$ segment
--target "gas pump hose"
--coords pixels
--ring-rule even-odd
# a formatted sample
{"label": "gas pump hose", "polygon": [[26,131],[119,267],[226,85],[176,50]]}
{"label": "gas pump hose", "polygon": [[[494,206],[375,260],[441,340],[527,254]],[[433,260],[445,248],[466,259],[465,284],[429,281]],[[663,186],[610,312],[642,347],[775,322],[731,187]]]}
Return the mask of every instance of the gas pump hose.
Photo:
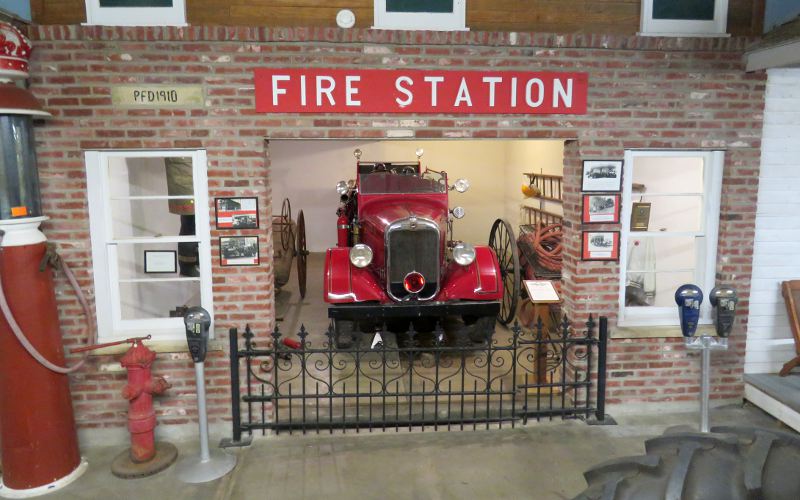
{"label": "gas pump hose", "polygon": [[[16,338],[27,352],[38,362],[46,368],[54,372],[61,374],[68,374],[78,370],[84,365],[88,358],[86,354],[82,359],[70,367],[62,367],[54,364],[45,358],[30,342],[16,321],[10,309],[3,289],[1,277],[0,278],[0,311],[4,316]],[[91,310],[73,272],[65,262],[59,259],[61,268],[68,281],[74,290],[86,316],[87,320],[88,336],[93,337],[88,340],[93,343],[94,331]],[[2,250],[2,240],[4,235],[4,231],[0,230],[0,253]]]}

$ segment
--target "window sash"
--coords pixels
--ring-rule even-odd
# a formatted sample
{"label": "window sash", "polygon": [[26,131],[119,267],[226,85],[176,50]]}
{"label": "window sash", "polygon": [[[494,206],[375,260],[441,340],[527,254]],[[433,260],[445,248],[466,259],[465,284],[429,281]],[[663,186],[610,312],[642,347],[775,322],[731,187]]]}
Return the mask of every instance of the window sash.
{"label": "window sash", "polygon": [[[676,307],[625,307],[625,287],[628,273],[627,266],[627,256],[628,242],[631,237],[664,237],[684,235],[696,237],[696,254],[695,283],[703,289],[706,294],[710,292],[715,282],[716,260],[724,151],[641,151],[627,150],[624,155],[623,178],[620,254],[619,326],[675,326],[679,324]],[[634,162],[636,157],[702,157],[704,164],[703,178],[704,194],[703,203],[702,232],[656,232],[630,231],[630,221],[632,209],[632,198],[636,197],[632,191]],[[711,310],[708,299],[701,306],[701,324],[711,324]]]}
{"label": "window sash", "polygon": [[130,26],[187,26],[186,17],[185,0],[173,0],[173,7],[100,7],[100,0],[85,0],[87,25]]}
{"label": "window sash", "polygon": [[690,35],[726,36],[728,4],[728,0],[715,0],[714,20],[666,20],[653,18],[653,0],[642,0],[642,5],[639,36],[681,36]]}
{"label": "window sash", "polygon": [[[201,305],[212,315],[212,326],[211,331],[213,336],[213,301],[211,281],[211,253],[209,212],[199,207],[208,207],[207,166],[206,153],[202,150],[171,150],[153,151],[86,151],[87,185],[89,203],[96,304],[96,314],[98,339],[102,341],[113,341],[140,334],[151,334],[157,340],[180,340],[184,338],[183,318],[122,319],[120,283],[134,282],[129,279],[120,279],[117,254],[117,245],[191,242],[198,243],[200,278]],[[196,234],[192,236],[176,236],[113,238],[113,222],[110,207],[111,200],[109,184],[109,160],[113,158],[145,157],[158,158],[187,156],[192,158],[194,195],[187,198],[195,200],[195,218]]]}
{"label": "window sash", "polygon": [[466,19],[465,10],[466,0],[453,0],[453,12],[446,13],[436,12],[415,13],[399,12],[388,12],[386,8],[386,0],[374,0],[374,18],[373,29],[420,30],[453,31],[469,31],[465,23]]}

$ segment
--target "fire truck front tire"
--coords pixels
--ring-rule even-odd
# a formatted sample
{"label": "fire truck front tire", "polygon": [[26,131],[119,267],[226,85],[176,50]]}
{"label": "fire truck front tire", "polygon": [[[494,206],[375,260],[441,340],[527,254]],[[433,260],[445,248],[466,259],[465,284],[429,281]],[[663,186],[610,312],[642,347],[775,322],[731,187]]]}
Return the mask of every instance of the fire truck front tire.
{"label": "fire truck front tire", "polygon": [[589,487],[574,500],[659,500],[670,499],[693,500],[741,500],[752,499],[775,500],[795,500],[800,498],[800,439],[796,434],[775,430],[741,427],[714,427],[708,434],[696,433],[666,434],[645,442],[646,455],[609,460],[583,473]]}

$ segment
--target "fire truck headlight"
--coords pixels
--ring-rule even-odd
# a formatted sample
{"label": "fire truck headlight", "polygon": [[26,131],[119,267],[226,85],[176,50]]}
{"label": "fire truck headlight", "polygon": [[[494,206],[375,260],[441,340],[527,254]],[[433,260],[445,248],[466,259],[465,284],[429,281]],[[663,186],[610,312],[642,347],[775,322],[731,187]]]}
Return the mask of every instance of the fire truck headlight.
{"label": "fire truck headlight", "polygon": [[339,181],[336,186],[336,189],[338,194],[342,195],[346,194],[349,188],[347,182],[345,181]]}
{"label": "fire truck headlight", "polygon": [[475,259],[476,255],[475,247],[468,243],[461,242],[457,244],[453,247],[453,257],[457,264],[464,266],[467,266],[473,263]]}
{"label": "fire truck headlight", "polygon": [[466,179],[461,178],[456,180],[453,186],[453,189],[460,193],[464,193],[465,192],[469,189],[470,185],[469,181]]}
{"label": "fire truck headlight", "polygon": [[359,268],[363,268],[367,266],[372,262],[373,256],[373,251],[367,244],[355,244],[350,250],[349,254],[350,262],[355,266]]}

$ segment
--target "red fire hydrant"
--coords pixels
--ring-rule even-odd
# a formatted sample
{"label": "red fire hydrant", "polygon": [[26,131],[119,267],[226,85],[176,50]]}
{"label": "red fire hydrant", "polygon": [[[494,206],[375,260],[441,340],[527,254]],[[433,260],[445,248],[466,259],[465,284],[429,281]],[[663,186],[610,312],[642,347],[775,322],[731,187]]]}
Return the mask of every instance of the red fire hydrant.
{"label": "red fire hydrant", "polygon": [[144,346],[141,339],[135,339],[134,344],[120,360],[122,366],[127,369],[128,377],[128,384],[122,389],[122,396],[130,402],[130,406],[128,414],[128,427],[131,434],[131,441],[130,458],[135,463],[142,463],[153,459],[156,453],[155,446],[154,430],[157,423],[154,409],[152,396],[165,392],[171,385],[162,377],[152,377],[151,366],[156,356],[155,352]]}
{"label": "red fire hydrant", "polygon": [[133,344],[120,360],[121,365],[127,369],[127,384],[122,391],[122,396],[129,401],[128,426],[131,436],[131,448],[116,457],[112,463],[111,470],[116,476],[124,478],[134,478],[148,476],[163,470],[173,463],[177,457],[177,450],[174,445],[164,442],[155,443],[154,430],[157,424],[153,403],[153,395],[161,394],[172,386],[162,377],[152,377],[151,367],[156,357],[156,353],[145,346],[142,341],[150,339],[149,335],[145,337],[131,338],[121,341],[78,348],[70,351],[78,352],[127,343]]}

